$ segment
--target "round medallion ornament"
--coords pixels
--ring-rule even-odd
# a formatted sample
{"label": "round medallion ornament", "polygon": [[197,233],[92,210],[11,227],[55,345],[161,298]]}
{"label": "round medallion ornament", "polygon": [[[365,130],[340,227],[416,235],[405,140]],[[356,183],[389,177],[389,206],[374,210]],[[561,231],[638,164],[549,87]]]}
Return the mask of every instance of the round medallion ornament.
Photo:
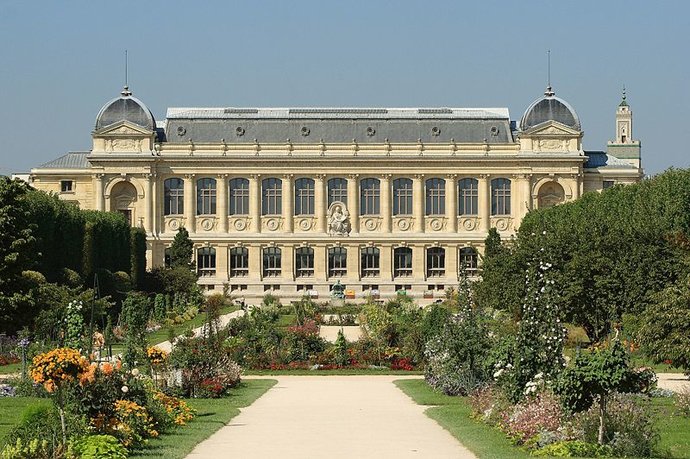
{"label": "round medallion ornament", "polygon": [[178,126],[177,131],[177,135],[180,136],[184,136],[186,133],[186,128],[183,126]]}
{"label": "round medallion ornament", "polygon": [[440,230],[442,227],[442,221],[439,219],[432,219],[430,223],[431,230],[432,229],[436,231]]}
{"label": "round medallion ornament", "polygon": [[204,230],[208,231],[212,229],[213,227],[213,223],[214,223],[212,219],[205,219],[201,221],[201,226]]}
{"label": "round medallion ornament", "polygon": [[439,136],[441,132],[440,128],[436,126],[433,126],[431,130],[431,135],[434,136]]}
{"label": "round medallion ornament", "polygon": [[366,132],[367,136],[371,137],[375,135],[376,131],[373,127],[367,127]]}
{"label": "round medallion ornament", "polygon": [[508,221],[505,219],[498,219],[495,225],[498,230],[503,231],[508,229]]}
{"label": "round medallion ornament", "polygon": [[238,126],[235,131],[237,136],[239,137],[244,135],[245,133],[245,129],[243,127],[239,126]]}
{"label": "round medallion ornament", "polygon": [[174,231],[178,230],[180,226],[180,224],[179,220],[175,219],[171,220],[170,220],[168,224],[169,228]]}
{"label": "round medallion ornament", "polygon": [[409,229],[410,227],[410,223],[408,220],[404,219],[398,221],[398,227],[403,231],[405,231]]}
{"label": "round medallion ornament", "polygon": [[279,223],[277,219],[270,219],[266,222],[266,226],[268,230],[274,231],[278,229]]}
{"label": "round medallion ornament", "polygon": [[367,230],[372,231],[376,229],[377,222],[373,219],[367,219],[366,221],[365,219],[364,225]]}
{"label": "round medallion ornament", "polygon": [[307,127],[305,126],[301,128],[301,135],[306,137],[307,136],[310,134],[310,129]]}
{"label": "round medallion ornament", "polygon": [[241,231],[245,230],[247,225],[245,220],[237,220],[234,222],[234,226],[237,231]]}
{"label": "round medallion ornament", "polygon": [[471,231],[475,229],[476,225],[475,221],[472,219],[466,219],[462,224],[465,230]]}
{"label": "round medallion ornament", "polygon": [[302,219],[299,223],[299,228],[304,231],[308,231],[311,227],[311,221],[308,219]]}

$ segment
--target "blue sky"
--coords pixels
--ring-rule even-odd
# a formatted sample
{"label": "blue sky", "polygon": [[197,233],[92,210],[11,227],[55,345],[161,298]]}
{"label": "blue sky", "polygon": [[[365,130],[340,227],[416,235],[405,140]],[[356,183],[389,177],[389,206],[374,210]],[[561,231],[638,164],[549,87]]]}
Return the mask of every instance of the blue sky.
{"label": "blue sky", "polygon": [[512,119],[519,119],[526,107],[543,93],[546,81],[546,49],[552,52],[552,83],[557,94],[571,103],[583,121],[585,149],[603,149],[614,133],[614,115],[624,83],[634,115],[634,137],[642,139],[644,170],[652,175],[669,167],[689,167],[688,110],[690,103],[690,1],[471,1],[298,1],[121,1],[113,2],[0,0],[0,126],[4,127],[0,149],[0,175],[27,170],[71,150],[90,149],[90,133],[99,108],[120,92],[124,78],[124,49],[129,51],[129,84],[135,95],[147,104],[158,120],[169,106],[398,106],[509,107]]}

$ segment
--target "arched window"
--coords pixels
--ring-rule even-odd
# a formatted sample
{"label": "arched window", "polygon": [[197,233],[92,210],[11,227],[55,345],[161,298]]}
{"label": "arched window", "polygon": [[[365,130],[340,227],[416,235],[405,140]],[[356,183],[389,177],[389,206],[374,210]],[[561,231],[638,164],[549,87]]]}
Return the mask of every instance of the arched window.
{"label": "arched window", "polygon": [[295,249],[295,277],[313,277],[314,273],[314,252],[313,248],[307,247],[300,247]]}
{"label": "arched window", "polygon": [[412,276],[412,249],[407,247],[399,247],[394,249],[394,277],[408,277]]}
{"label": "arched window", "polygon": [[511,215],[511,181],[508,179],[502,178],[499,178],[491,180],[491,215]]}
{"label": "arched window", "polygon": [[565,201],[565,193],[563,187],[556,182],[549,182],[544,184],[539,188],[538,197],[538,209],[552,207]]}
{"label": "arched window", "polygon": [[478,215],[478,180],[473,178],[465,178],[458,181],[458,215],[464,215],[471,216]]}
{"label": "arched window", "polygon": [[427,278],[436,277],[443,277],[445,274],[445,249],[438,247],[432,247],[427,249]]}
{"label": "arched window", "polygon": [[338,201],[342,202],[347,206],[348,188],[348,184],[346,179],[342,178],[333,178],[328,180],[327,187],[328,185],[328,205],[330,206],[333,202]]}
{"label": "arched window", "polygon": [[243,247],[234,247],[230,249],[229,257],[230,259],[230,277],[247,277],[249,270],[249,258],[248,249]]}
{"label": "arched window", "polygon": [[164,181],[164,215],[180,215],[184,213],[184,183],[182,179],[178,178],[169,178]]}
{"label": "arched window", "polygon": [[360,215],[378,215],[380,212],[380,180],[373,178],[362,179],[360,183],[361,191],[361,196]]}
{"label": "arched window", "polygon": [[216,252],[215,248],[209,247],[202,247],[197,250],[197,272],[200,277],[211,277],[215,276],[216,272]]}
{"label": "arched window", "polygon": [[314,180],[310,178],[300,178],[295,181],[295,194],[294,215],[314,215]]}
{"label": "arched window", "polygon": [[282,212],[282,181],[277,178],[268,178],[263,180],[262,181],[262,215],[280,215]]}
{"label": "arched window", "polygon": [[411,179],[407,178],[398,178],[393,181],[393,215],[412,215],[413,211],[413,183]]}
{"label": "arched window", "polygon": [[445,215],[445,180],[438,178],[432,178],[427,180],[426,181],[426,215]]}
{"label": "arched window", "polygon": [[375,277],[379,276],[380,264],[380,252],[378,248],[372,247],[366,247],[361,249],[360,253],[361,257],[360,262],[361,270],[360,274],[362,278],[369,277]]}
{"label": "arched window", "polygon": [[342,277],[347,275],[347,249],[343,247],[333,247],[328,250],[328,273],[329,277]]}
{"label": "arched window", "polygon": [[459,250],[459,261],[458,266],[460,275],[464,274],[468,276],[472,276],[476,275],[478,268],[478,257],[477,252],[474,248],[470,247],[464,247]]}
{"label": "arched window", "polygon": [[230,200],[229,205],[229,215],[249,215],[249,180],[245,178],[235,178],[229,181],[229,196]]}
{"label": "arched window", "polygon": [[263,249],[263,277],[279,277],[281,274],[281,249],[274,247],[268,247]]}
{"label": "arched window", "polygon": [[216,180],[212,178],[202,178],[197,181],[197,215],[210,215],[216,213]]}

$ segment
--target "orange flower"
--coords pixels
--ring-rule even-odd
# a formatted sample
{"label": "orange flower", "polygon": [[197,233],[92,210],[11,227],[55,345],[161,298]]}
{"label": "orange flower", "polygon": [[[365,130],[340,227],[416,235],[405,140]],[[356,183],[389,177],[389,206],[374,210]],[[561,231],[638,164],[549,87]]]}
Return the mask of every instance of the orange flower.
{"label": "orange flower", "polygon": [[109,375],[112,374],[113,370],[113,365],[107,362],[102,365],[102,371],[105,375]]}

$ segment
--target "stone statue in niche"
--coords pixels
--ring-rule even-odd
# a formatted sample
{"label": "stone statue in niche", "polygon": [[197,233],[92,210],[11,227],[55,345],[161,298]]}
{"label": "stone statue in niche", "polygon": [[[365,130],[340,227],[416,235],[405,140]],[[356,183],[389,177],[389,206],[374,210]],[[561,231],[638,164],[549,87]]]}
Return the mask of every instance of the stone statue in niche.
{"label": "stone statue in niche", "polygon": [[348,236],[351,228],[349,218],[349,213],[344,203],[339,201],[335,201],[330,205],[328,213],[328,231],[331,236]]}

